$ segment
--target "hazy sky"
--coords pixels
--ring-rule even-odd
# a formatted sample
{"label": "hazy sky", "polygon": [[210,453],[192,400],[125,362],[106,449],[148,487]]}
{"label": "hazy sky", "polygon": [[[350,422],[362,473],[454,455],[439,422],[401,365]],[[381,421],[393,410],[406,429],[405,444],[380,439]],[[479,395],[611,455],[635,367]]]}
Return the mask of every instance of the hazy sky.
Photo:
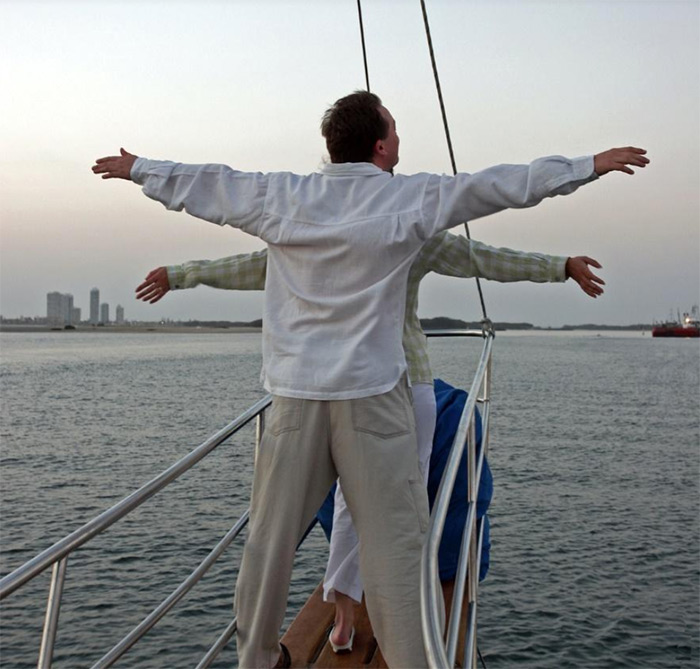
{"label": "hazy sky", "polygon": [[[5,316],[45,315],[47,291],[71,292],[86,316],[92,286],[100,287],[102,301],[125,306],[127,319],[183,318],[249,320],[261,316],[261,294],[198,289],[173,293],[153,307],[136,302],[132,291],[151,268],[192,259],[213,258],[262,248],[260,240],[164,209],[127,181],[102,181],[89,171],[94,159],[124,147],[138,155],[189,162],[222,162],[243,170],[312,172],[326,155],[318,124],[322,113],[335,99],[365,85],[355,0],[104,1],[0,0],[0,222],[0,313]],[[565,198],[552,199],[531,210],[506,212],[471,223],[472,236],[489,244],[566,255],[588,254],[602,261],[607,294],[593,301],[569,283],[563,285],[483,284],[490,318],[539,324],[648,322],[700,302],[700,4],[695,0],[551,0],[427,0],[458,168],[469,173],[499,163],[526,162],[547,154],[582,155],[630,144],[647,148],[653,164],[633,177],[613,173]],[[401,143],[400,172],[451,172],[417,0],[365,0],[363,7],[372,87],[396,117]],[[474,281],[429,277],[422,288],[420,315],[480,318]]]}

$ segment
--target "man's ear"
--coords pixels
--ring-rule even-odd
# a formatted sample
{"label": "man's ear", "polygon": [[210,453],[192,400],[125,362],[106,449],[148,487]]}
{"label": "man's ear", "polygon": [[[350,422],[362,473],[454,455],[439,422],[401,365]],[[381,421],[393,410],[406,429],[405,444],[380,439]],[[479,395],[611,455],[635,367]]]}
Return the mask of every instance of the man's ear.
{"label": "man's ear", "polygon": [[382,156],[386,154],[386,150],[383,141],[384,140],[378,139],[375,143],[373,151],[374,155],[377,155]]}

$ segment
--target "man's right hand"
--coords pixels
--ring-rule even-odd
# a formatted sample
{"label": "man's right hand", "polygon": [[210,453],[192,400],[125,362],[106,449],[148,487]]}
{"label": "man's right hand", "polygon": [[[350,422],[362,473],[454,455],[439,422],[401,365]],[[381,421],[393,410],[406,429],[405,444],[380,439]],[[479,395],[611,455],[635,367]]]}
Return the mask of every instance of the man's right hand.
{"label": "man's right hand", "polygon": [[145,280],[136,288],[136,298],[152,304],[158,301],[167,294],[170,290],[168,275],[166,267],[159,267],[149,272]]}
{"label": "man's right hand", "polygon": [[96,174],[102,174],[102,179],[119,178],[131,180],[131,169],[137,157],[136,155],[128,153],[125,149],[121,148],[119,156],[110,156],[97,159],[96,164],[92,167],[92,171]]}

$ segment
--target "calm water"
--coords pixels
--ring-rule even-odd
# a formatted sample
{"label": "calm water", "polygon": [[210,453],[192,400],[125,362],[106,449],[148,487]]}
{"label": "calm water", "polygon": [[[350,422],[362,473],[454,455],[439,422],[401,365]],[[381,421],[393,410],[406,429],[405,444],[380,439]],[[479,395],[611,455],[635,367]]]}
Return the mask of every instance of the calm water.
{"label": "calm water", "polygon": [[[496,339],[491,463],[496,485],[492,511],[492,566],[480,598],[480,648],[489,669],[517,667],[697,667],[699,663],[700,593],[700,362],[698,341],[656,340],[636,334],[552,333],[505,333]],[[263,395],[259,388],[260,347],[258,335],[75,333],[1,334],[1,574],[5,574],[157,474]],[[195,566],[247,507],[254,435],[252,429],[243,432],[154,499],[70,558],[54,667],[88,667],[156,606]],[[199,586],[117,664],[125,667],[192,668],[228,623],[240,546],[236,543]],[[49,577],[43,575],[2,603],[0,663],[7,668],[35,667]],[[467,388],[480,347],[478,342],[436,340],[430,344],[436,375]],[[316,530],[300,553],[290,600],[290,612],[323,577],[326,541]],[[229,667],[236,661],[232,643],[215,666]]]}

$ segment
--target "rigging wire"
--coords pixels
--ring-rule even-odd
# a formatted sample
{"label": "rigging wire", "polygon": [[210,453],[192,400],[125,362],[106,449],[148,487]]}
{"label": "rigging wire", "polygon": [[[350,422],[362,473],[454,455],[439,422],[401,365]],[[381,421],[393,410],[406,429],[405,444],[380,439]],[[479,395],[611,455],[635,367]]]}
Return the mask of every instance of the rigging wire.
{"label": "rigging wire", "polygon": [[[441,88],[426,9],[424,0],[421,0],[421,5],[429,50],[443,122],[453,173],[457,175],[457,169]],[[362,13],[361,0],[357,0],[358,14],[367,92],[370,92],[369,74]],[[484,299],[479,277],[475,277],[483,315],[482,325],[486,328],[491,328],[491,322],[487,317]],[[478,645],[476,649],[483,667],[486,669],[486,665]],[[464,226],[467,238],[471,240],[468,224],[465,220]]]}
{"label": "rigging wire", "polygon": [[[427,12],[424,0],[420,0],[426,35],[430,56],[442,118],[453,172],[453,174],[457,175],[457,169],[449,128],[440,82],[431,35]],[[484,322],[490,322],[488,318],[481,284],[479,277],[475,277],[478,292],[481,305]],[[468,224],[465,220],[464,226],[467,238],[471,241],[471,238]]]}
{"label": "rigging wire", "polygon": [[370,87],[368,69],[368,64],[364,32],[361,3],[361,0],[357,0],[358,14],[360,30],[362,48],[366,83],[366,88],[367,92],[370,92]]}
{"label": "rigging wire", "polygon": [[[454,176],[458,173],[449,128],[434,51],[426,8],[424,0],[420,0],[427,40],[434,77],[445,133],[451,163]],[[479,277],[475,277],[483,316],[482,327],[491,329],[491,322],[488,318],[481,283]],[[483,667],[486,669],[486,665],[480,650],[477,645],[477,653]],[[471,241],[471,237],[468,224],[465,220],[464,226],[467,238]]]}

